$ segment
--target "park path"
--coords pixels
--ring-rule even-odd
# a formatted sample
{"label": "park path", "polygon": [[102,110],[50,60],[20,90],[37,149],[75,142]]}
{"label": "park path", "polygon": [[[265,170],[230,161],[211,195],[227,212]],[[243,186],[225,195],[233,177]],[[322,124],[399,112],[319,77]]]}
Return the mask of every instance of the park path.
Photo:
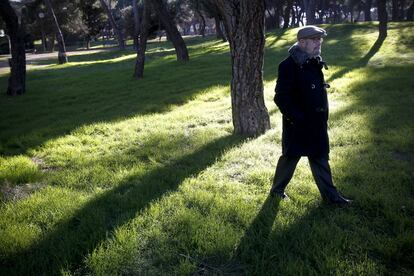
{"label": "park path", "polygon": [[[30,53],[26,53],[26,64],[29,65],[34,64],[38,61],[54,59],[57,61],[58,56],[58,52],[56,51],[57,52],[43,53],[35,53],[37,54]],[[119,48],[115,47],[110,47],[112,48],[94,49],[90,50],[86,50],[68,51],[67,54],[68,57],[73,56],[79,55],[92,54],[107,51],[116,50]],[[5,74],[10,72],[9,64],[7,59],[11,56],[9,55],[0,55],[0,75]]]}

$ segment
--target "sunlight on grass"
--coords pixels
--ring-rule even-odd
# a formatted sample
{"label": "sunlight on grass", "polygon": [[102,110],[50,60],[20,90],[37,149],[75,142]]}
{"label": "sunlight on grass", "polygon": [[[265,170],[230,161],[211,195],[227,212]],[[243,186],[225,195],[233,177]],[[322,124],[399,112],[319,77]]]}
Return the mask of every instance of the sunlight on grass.
{"label": "sunlight on grass", "polygon": [[38,168],[36,164],[26,156],[18,155],[20,156],[14,156],[10,158],[6,158],[0,157],[0,182],[7,182],[10,184],[19,184],[33,182],[37,181],[41,177],[41,173]]}
{"label": "sunlight on grass", "polygon": [[[296,29],[267,34],[264,90],[266,103],[271,117],[272,129],[257,138],[235,137],[232,132],[228,43],[210,39],[191,38],[189,45],[192,60],[184,65],[177,62],[169,44],[154,44],[150,51],[145,78],[137,83],[131,78],[134,54],[110,53],[83,58],[64,66],[53,66],[28,73],[29,94],[15,99],[1,98],[0,114],[4,119],[0,124],[0,186],[8,182],[17,187],[29,182],[39,182],[43,186],[21,200],[3,200],[0,209],[0,260],[9,274],[77,274],[108,275],[124,274],[141,275],[189,275],[202,271],[208,274],[238,274],[261,275],[277,272],[284,275],[313,274],[361,275],[410,274],[414,239],[412,215],[414,211],[413,194],[414,131],[412,122],[414,98],[411,94],[413,65],[409,58],[400,64],[391,63],[399,54],[397,48],[405,50],[407,56],[412,55],[411,36],[399,36],[399,24],[392,24],[388,38],[367,64],[358,63],[370,49],[376,38],[376,26],[371,24],[327,26],[332,39],[324,57],[331,65],[326,74],[331,79],[330,110],[331,164],[335,183],[344,194],[355,199],[353,207],[344,209],[323,205],[305,157],[301,160],[287,191],[291,199],[279,203],[268,197],[276,162],[281,153],[281,116],[273,101],[277,66],[295,37]],[[414,25],[401,23],[401,28],[412,30]],[[378,58],[385,66],[374,66]]]}

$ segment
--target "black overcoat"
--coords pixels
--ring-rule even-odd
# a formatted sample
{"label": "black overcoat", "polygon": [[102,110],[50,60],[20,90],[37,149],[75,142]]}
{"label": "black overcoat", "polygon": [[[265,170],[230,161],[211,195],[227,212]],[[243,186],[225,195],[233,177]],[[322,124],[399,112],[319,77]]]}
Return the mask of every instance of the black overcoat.
{"label": "black overcoat", "polygon": [[326,89],[328,85],[325,83],[322,70],[323,66],[323,62],[318,58],[306,59],[303,64],[299,64],[290,56],[282,61],[279,66],[278,77],[275,92],[275,102],[283,115],[283,123],[282,146],[283,155],[290,156],[306,156],[324,158],[329,158],[329,141],[327,129],[328,113],[329,113],[327,95]]}

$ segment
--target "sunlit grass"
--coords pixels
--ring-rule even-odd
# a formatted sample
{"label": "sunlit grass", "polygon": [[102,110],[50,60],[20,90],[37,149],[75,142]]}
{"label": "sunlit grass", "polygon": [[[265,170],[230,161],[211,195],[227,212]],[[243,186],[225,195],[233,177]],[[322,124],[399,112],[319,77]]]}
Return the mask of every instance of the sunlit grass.
{"label": "sunlit grass", "polygon": [[[399,63],[391,62],[400,55],[396,48],[405,49],[407,57],[411,55],[413,23],[391,24],[387,40],[366,64],[359,63],[376,40],[376,26],[371,24],[326,26],[332,42],[327,37],[324,57],[331,65],[326,75],[330,82],[330,108],[331,164],[335,183],[344,194],[356,200],[351,208],[333,208],[322,203],[305,158],[301,160],[287,192],[292,199],[278,203],[268,196],[276,162],[281,152],[281,115],[272,102],[278,62],[286,56],[287,49],[294,41],[295,29],[268,34],[265,64],[265,98],[271,117],[272,129],[255,139],[233,136],[229,93],[230,63],[227,43],[193,37],[189,42],[191,61],[185,65],[176,62],[170,45],[164,44],[150,48],[144,79],[138,82],[132,79],[133,53],[112,52],[81,57],[64,66],[52,65],[41,70],[29,71],[27,96],[15,98],[0,97],[0,177],[1,185],[18,189],[28,182],[40,183],[39,187],[18,200],[3,198],[0,210],[0,265],[5,274],[190,275],[196,273],[266,275],[330,274],[348,275],[412,274],[414,238],[412,217],[414,213],[413,188],[414,141],[412,80],[413,64],[409,59]],[[3,76],[0,85],[4,89],[7,80]],[[372,60],[382,60],[379,68]]]}

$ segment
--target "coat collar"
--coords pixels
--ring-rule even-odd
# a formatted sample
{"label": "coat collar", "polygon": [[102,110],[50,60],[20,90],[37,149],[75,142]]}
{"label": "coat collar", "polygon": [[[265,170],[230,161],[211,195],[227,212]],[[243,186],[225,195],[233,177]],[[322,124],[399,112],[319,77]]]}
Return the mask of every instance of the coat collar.
{"label": "coat collar", "polygon": [[[301,50],[297,43],[296,43],[290,47],[288,51],[291,57],[292,57],[296,64],[297,64],[301,67],[309,60],[313,59],[309,57],[308,54],[307,54]],[[325,69],[328,69],[327,63],[323,61],[321,56],[319,55],[313,58],[316,59],[318,64],[322,65]]]}

